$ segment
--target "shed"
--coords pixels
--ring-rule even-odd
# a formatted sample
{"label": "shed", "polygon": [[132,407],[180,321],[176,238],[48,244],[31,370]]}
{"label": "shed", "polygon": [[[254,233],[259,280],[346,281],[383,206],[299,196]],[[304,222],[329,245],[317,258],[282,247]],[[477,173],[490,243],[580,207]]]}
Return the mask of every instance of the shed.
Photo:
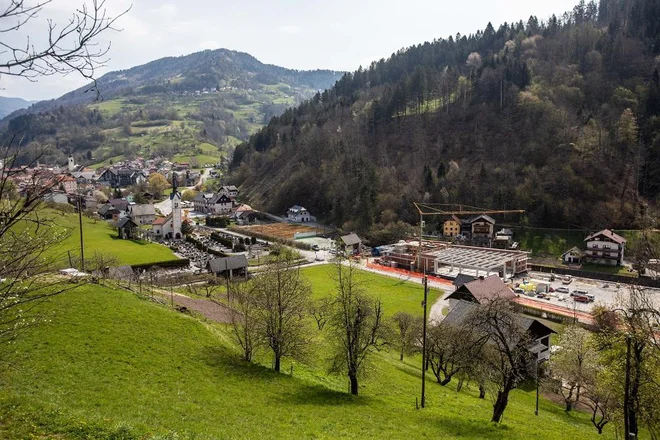
{"label": "shed", "polygon": [[232,278],[236,275],[241,275],[247,277],[248,262],[245,255],[233,255],[231,256],[218,258],[208,261],[206,269],[217,276],[222,276]]}
{"label": "shed", "polygon": [[362,242],[360,238],[354,233],[350,233],[341,237],[342,247],[343,249],[348,251],[353,254],[360,254],[362,250]]}
{"label": "shed", "polygon": [[136,238],[136,231],[138,227],[137,223],[133,221],[131,217],[124,217],[118,221],[117,225],[119,238],[122,239],[132,239]]}

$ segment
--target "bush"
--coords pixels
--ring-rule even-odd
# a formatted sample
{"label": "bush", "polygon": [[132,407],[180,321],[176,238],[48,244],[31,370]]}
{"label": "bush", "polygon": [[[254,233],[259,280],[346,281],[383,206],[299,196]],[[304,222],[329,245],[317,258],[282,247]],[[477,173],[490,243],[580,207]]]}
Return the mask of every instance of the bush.
{"label": "bush", "polygon": [[223,245],[225,247],[231,249],[233,246],[233,240],[224,237],[219,234],[215,232],[211,234],[211,238],[216,241]]}
{"label": "bush", "polygon": [[246,248],[244,244],[242,243],[236,243],[233,248],[234,252],[242,252],[246,251]]}
{"label": "bush", "polygon": [[214,216],[212,217],[210,216],[206,218],[206,225],[212,227],[226,228],[229,224],[230,222],[228,217],[224,216]]}

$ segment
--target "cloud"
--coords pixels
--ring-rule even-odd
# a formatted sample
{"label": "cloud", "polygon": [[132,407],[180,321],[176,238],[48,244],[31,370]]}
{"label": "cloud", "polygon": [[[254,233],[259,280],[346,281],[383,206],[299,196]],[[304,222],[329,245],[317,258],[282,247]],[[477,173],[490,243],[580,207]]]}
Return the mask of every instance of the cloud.
{"label": "cloud", "polygon": [[303,28],[301,26],[293,25],[283,25],[276,28],[277,32],[291,35],[295,35],[300,34],[303,32]]}

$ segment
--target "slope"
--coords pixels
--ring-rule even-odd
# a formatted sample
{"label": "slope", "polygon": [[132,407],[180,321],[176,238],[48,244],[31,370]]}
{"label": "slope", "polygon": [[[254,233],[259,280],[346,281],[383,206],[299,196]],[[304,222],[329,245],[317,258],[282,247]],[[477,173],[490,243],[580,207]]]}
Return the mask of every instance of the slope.
{"label": "slope", "polygon": [[[327,70],[299,71],[263,64],[248,54],[221,49],[172,58],[164,58],[123,71],[109,73],[99,78],[95,86],[101,95],[90,92],[91,85],[71,92],[55,100],[41,102],[12,114],[4,120],[3,140],[7,143],[15,133],[20,133],[25,149],[36,151],[48,145],[55,145],[41,161],[64,163],[69,152],[73,153],[77,163],[88,165],[111,160],[131,159],[137,155],[198,162],[202,165],[216,162],[263,125],[272,116],[281,114],[287,107],[296,105],[320,89],[331,86],[340,74]],[[27,155],[23,161],[27,161],[35,155]]]}
{"label": "slope", "polygon": [[31,102],[21,99],[22,98],[6,97],[0,96],[0,119],[17,110],[29,107],[31,104]]}
{"label": "slope", "polygon": [[[329,223],[372,235],[400,220],[413,224],[419,220],[412,201],[460,204],[495,209],[526,209],[528,224],[549,227],[633,227],[642,223],[647,203],[653,208],[660,185],[660,43],[660,4],[655,0],[602,0],[599,4],[580,2],[573,11],[543,22],[533,16],[526,22],[503,23],[497,30],[491,25],[473,35],[459,35],[414,46],[344,76],[334,87],[282,115],[237,148],[233,158],[234,181],[242,182],[242,194],[250,196],[252,205],[280,213],[293,204],[301,204]],[[429,232],[439,224],[428,222]]]}
{"label": "slope", "polygon": [[[276,374],[266,367],[269,358],[262,357],[263,365],[239,362],[228,328],[211,325],[107,287],[86,286],[53,299],[42,311],[52,321],[41,327],[36,327],[17,344],[11,368],[2,372],[3,396],[0,400],[0,435],[4,438],[148,438],[153,435],[159,438],[437,438],[588,439],[595,433],[584,413],[565,414],[561,408],[542,398],[539,419],[533,418],[534,392],[520,390],[514,393],[503,424],[498,426],[489,423],[490,402],[476,398],[475,389],[459,392],[428,383],[428,409],[415,411],[414,402],[419,390],[418,357],[400,363],[395,352],[381,351],[375,358],[358,399],[345,394],[345,380],[324,373],[328,353],[316,352],[311,367],[296,363],[292,374]],[[396,298],[396,287],[390,287],[390,293]],[[605,438],[611,438],[612,432],[606,429]]]}

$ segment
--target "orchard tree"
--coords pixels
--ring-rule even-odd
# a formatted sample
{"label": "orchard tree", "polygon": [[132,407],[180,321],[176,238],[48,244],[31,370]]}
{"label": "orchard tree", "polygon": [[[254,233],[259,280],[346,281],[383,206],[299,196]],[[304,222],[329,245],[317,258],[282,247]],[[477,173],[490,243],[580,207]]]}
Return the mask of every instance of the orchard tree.
{"label": "orchard tree", "polygon": [[229,299],[231,325],[236,339],[242,351],[242,359],[248,362],[252,360],[253,353],[262,341],[259,334],[258,311],[258,305],[256,291],[256,283],[252,281],[231,283]]}
{"label": "orchard tree", "polygon": [[350,383],[350,393],[357,396],[359,392],[359,377],[364,371],[366,361],[373,352],[386,343],[384,336],[386,331],[383,320],[382,304],[379,299],[374,299],[366,293],[358,278],[358,269],[356,263],[350,260],[346,266],[339,259],[335,267],[336,273],[336,294],[334,300],[334,309],[331,321],[337,347],[331,370],[335,373],[345,372],[348,376]]}
{"label": "orchard tree", "polygon": [[416,318],[412,314],[405,312],[397,312],[393,317],[398,333],[398,341],[400,348],[400,361],[404,361],[404,354],[412,352],[415,347],[415,338],[414,334]]}
{"label": "orchard tree", "polygon": [[164,190],[170,187],[170,185],[166,178],[160,173],[151,173],[148,180],[148,185],[155,198],[161,198]]}

